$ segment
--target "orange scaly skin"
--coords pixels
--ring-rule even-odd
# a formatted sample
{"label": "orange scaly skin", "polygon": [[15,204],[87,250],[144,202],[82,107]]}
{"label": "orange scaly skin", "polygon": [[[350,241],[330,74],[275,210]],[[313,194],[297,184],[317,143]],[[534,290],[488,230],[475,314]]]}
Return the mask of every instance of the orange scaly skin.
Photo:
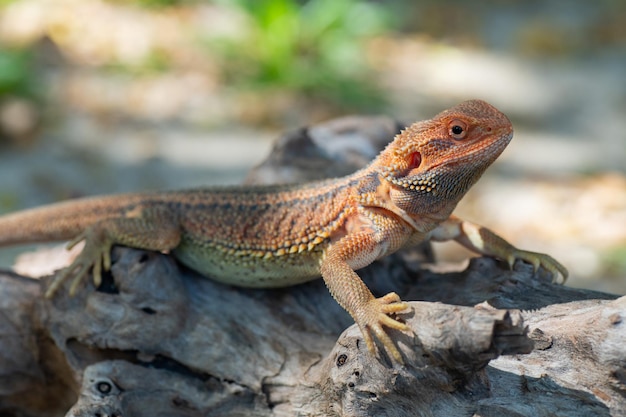
{"label": "orange scaly skin", "polygon": [[150,250],[171,251],[180,262],[218,281],[245,287],[276,287],[293,285],[322,276],[333,297],[349,312],[360,328],[370,352],[375,352],[374,336],[395,360],[402,362],[400,353],[383,327],[407,331],[409,327],[389,316],[408,308],[394,292],[376,299],[354,271],[401,248],[429,239],[440,240],[454,239],[476,252],[501,258],[512,264],[517,258],[545,268],[556,278],[560,272],[566,279],[567,270],[550,256],[517,249],[489,230],[451,216],[456,204],[504,149],[512,138],[512,126],[506,116],[486,102],[471,99],[437,115],[433,119],[416,123],[399,134],[369,166],[347,177],[299,185],[214,188],[172,192],[119,195],[69,201],[0,217],[0,246],[72,239],[70,246],[84,240],[86,245],[75,261],[58,275],[45,294],[50,298],[69,278],[73,280],[69,293],[74,293],[79,283],[92,270],[95,285],[100,285],[102,268],[109,270],[111,246],[121,245]]}

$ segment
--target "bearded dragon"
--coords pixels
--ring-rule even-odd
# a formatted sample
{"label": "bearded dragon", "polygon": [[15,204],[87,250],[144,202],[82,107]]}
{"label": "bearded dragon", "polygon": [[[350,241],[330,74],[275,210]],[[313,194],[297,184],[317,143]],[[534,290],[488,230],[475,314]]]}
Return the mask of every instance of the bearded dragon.
{"label": "bearded dragon", "polygon": [[355,271],[393,252],[429,239],[437,241],[453,239],[475,252],[503,259],[511,265],[519,259],[544,268],[556,279],[560,273],[566,279],[568,270],[550,256],[518,249],[487,229],[453,216],[452,212],[459,201],[508,145],[513,135],[512,125],[504,114],[483,100],[469,100],[438,114],[431,119],[415,123],[404,130],[365,168],[345,177],[297,185],[229,187],[118,195],[73,200],[11,214],[0,217],[0,246],[72,239],[69,248],[84,240],[84,248],[71,265],[57,274],[45,293],[50,297],[71,279],[70,294],[74,293],[82,279],[91,273],[96,286],[101,284],[102,271],[111,268],[110,250],[114,244],[156,251],[168,251],[181,263],[217,281],[237,286],[263,288],[295,285],[321,276],[333,297],[354,318],[370,351],[375,353],[375,337],[395,360],[402,362],[402,356],[385,329],[410,330],[394,315],[408,308],[394,292],[376,299]]}

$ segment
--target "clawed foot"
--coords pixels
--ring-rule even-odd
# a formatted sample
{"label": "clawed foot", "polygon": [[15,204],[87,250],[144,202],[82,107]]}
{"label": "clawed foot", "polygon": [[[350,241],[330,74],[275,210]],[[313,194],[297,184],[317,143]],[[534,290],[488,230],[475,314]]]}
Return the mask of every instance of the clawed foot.
{"label": "clawed foot", "polygon": [[553,282],[558,282],[559,275],[563,276],[562,285],[566,282],[568,275],[567,269],[552,257],[546,254],[539,253],[515,249],[505,259],[512,269],[514,262],[518,259],[529,263],[533,266],[535,273],[541,267],[551,274]]}
{"label": "clawed foot", "polygon": [[102,279],[102,270],[108,271],[111,266],[111,260],[110,255],[112,244],[100,237],[92,230],[88,229],[73,240],[67,244],[67,250],[71,250],[75,245],[84,240],[85,244],[84,248],[74,261],[69,266],[58,273],[49,286],[45,294],[45,298],[51,298],[67,279],[72,279],[69,295],[74,296],[80,283],[87,275],[91,268],[93,276],[93,280],[96,287],[100,286]]}
{"label": "clawed foot", "polygon": [[410,329],[407,325],[396,320],[388,315],[391,314],[401,312],[408,308],[408,304],[401,301],[398,295],[392,292],[382,297],[376,299],[372,299],[361,312],[357,313],[357,323],[360,328],[369,351],[375,355],[376,351],[375,344],[373,338],[374,335],[382,344],[388,353],[399,363],[403,363],[402,356],[394,343],[383,328],[383,326],[402,331],[409,331]]}

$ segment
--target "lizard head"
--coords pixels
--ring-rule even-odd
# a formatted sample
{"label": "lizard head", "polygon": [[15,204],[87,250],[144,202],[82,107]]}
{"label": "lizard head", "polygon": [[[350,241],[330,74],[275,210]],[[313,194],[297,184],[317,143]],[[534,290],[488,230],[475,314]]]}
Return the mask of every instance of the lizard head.
{"label": "lizard head", "polygon": [[512,139],[513,131],[510,121],[504,114],[486,102],[479,100],[469,100],[442,112],[429,120],[415,123],[400,133],[379,156],[376,165],[383,180],[388,182],[391,188],[390,195],[394,204],[410,213],[436,212],[448,206],[451,210],[488,167],[497,158]]}

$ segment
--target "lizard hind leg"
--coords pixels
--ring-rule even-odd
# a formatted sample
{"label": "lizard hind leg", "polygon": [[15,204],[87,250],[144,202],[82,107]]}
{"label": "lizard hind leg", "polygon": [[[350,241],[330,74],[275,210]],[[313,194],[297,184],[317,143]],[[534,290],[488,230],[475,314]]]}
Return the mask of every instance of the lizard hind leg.
{"label": "lizard hind leg", "polygon": [[181,237],[180,227],[174,216],[170,215],[168,210],[156,210],[144,211],[141,216],[133,217],[108,218],[97,222],[88,227],[68,244],[67,249],[71,249],[80,242],[84,240],[84,246],[81,252],[69,266],[57,274],[46,291],[45,296],[50,299],[66,281],[72,280],[69,291],[70,296],[74,295],[83,279],[92,271],[93,281],[97,288],[102,282],[102,272],[111,269],[111,250],[114,245],[121,245],[141,249],[163,251],[172,249],[179,244]]}
{"label": "lizard hind leg", "polygon": [[111,264],[110,253],[113,243],[110,239],[106,239],[105,234],[97,224],[88,228],[67,244],[66,250],[70,250],[82,241],[85,241],[85,245],[80,253],[70,265],[59,272],[53,280],[45,293],[46,298],[51,298],[66,280],[72,280],[69,292],[70,296],[75,295],[79,285],[91,269],[95,286],[97,287],[101,284],[102,278],[102,271],[109,271]]}

